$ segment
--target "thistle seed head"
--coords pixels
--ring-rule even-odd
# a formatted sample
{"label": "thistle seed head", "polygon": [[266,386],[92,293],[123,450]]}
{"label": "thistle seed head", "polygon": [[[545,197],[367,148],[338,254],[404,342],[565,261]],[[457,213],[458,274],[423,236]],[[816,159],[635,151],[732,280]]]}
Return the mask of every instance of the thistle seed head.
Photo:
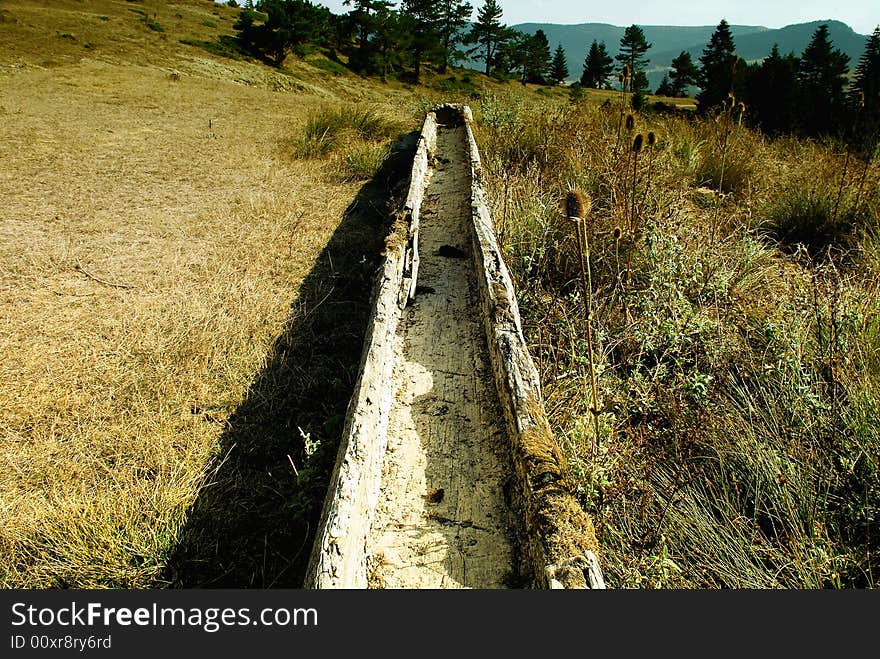
{"label": "thistle seed head", "polygon": [[625,122],[626,129],[629,130],[633,130],[634,126],[634,118],[632,114],[627,114]]}
{"label": "thistle seed head", "polygon": [[647,143],[648,147],[652,147],[655,145],[656,141],[656,136],[654,132],[650,131],[647,135]]}
{"label": "thistle seed head", "polygon": [[615,241],[619,240],[622,236],[622,229],[619,227],[615,227],[613,231],[613,236]]}
{"label": "thistle seed head", "polygon": [[565,199],[566,214],[569,219],[579,218],[582,219],[590,215],[592,202],[588,194],[577,189],[573,189],[568,192]]}
{"label": "thistle seed head", "polygon": [[632,146],[632,151],[635,153],[639,153],[642,149],[644,140],[644,136],[639,132],[634,139]]}

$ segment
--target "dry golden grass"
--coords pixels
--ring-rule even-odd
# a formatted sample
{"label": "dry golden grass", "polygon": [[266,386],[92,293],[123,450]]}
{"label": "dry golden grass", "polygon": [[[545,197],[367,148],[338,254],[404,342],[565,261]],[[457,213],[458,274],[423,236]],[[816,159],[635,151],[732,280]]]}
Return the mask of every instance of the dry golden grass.
{"label": "dry golden grass", "polygon": [[[52,3],[20,2],[5,8],[0,46],[0,261],[0,582],[4,587],[101,586],[143,587],[162,583],[166,559],[174,548],[188,511],[221,458],[219,439],[290,319],[299,288],[356,194],[359,184],[339,182],[322,162],[294,160],[289,147],[310,111],[330,99],[381,98],[369,84],[330,76],[303,63],[291,62],[292,76],[253,63],[222,59],[178,42],[182,38],[210,39],[230,28],[234,11],[207,1],[143,2],[60,0]],[[135,10],[147,12],[165,31],[151,30]]]}

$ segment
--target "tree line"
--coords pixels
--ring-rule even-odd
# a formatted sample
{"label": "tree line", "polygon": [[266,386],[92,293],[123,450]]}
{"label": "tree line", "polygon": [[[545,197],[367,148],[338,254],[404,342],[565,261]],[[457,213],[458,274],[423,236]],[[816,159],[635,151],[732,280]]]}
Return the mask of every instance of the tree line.
{"label": "tree line", "polygon": [[561,44],[552,55],[546,34],[539,29],[533,36],[510,28],[501,21],[503,12],[498,0],[487,0],[477,11],[476,19],[472,22],[473,6],[466,0],[402,0],[397,8],[388,0],[345,0],[350,12],[337,16],[323,6],[306,0],[247,0],[234,26],[238,43],[243,50],[279,67],[289,53],[302,54],[304,44],[311,43],[327,49],[331,57],[346,56],[349,69],[367,75],[409,74],[416,84],[420,81],[423,67],[427,62],[442,74],[457,61],[468,57],[481,62],[485,73],[502,78],[517,78],[524,82],[540,84],[560,84],[569,74]]}
{"label": "tree line", "polygon": [[[732,94],[749,107],[748,120],[769,134],[797,133],[809,136],[827,135],[876,143],[880,127],[880,27],[876,28],[867,41],[864,53],[851,74],[849,56],[834,47],[826,24],[818,26],[802,55],[781,54],[777,46],[760,62],[748,63],[739,58],[728,23],[721,20],[696,64],[688,51],[683,51],[675,58],[656,91],[656,95],[674,97],[687,96],[691,87],[700,89],[696,97],[698,112],[704,115],[721,105]],[[651,46],[640,27],[633,25],[626,29],[620,41],[618,54],[612,60],[604,43],[593,41],[585,59],[580,84],[587,87],[611,89],[614,79],[625,84],[624,91],[632,91],[633,105],[638,109],[644,101],[648,86],[645,70],[649,60],[646,55]]]}
{"label": "tree line", "polygon": [[[339,16],[308,0],[247,0],[235,24],[240,48],[278,67],[289,53],[302,54],[306,42],[323,47],[333,59],[343,54],[351,70],[366,75],[405,75],[418,85],[426,63],[443,73],[456,62],[466,58],[479,61],[486,75],[538,84],[560,84],[571,75],[561,43],[552,51],[546,33],[527,34],[504,25],[500,0],[484,0],[472,22],[473,6],[466,0],[402,0],[397,8],[388,0],[345,0],[350,11]],[[749,106],[748,120],[768,133],[798,133],[810,136],[856,134],[875,136],[880,130],[880,28],[875,30],[850,78],[850,57],[833,47],[826,24],[818,27],[802,55],[780,53],[776,46],[763,61],[748,63],[739,58],[728,23],[722,19],[696,63],[685,50],[675,60],[655,93],[665,96],[686,96],[691,88],[699,89],[696,99],[699,113],[706,114],[733,94]],[[617,54],[612,59],[604,42],[593,41],[585,57],[578,86],[609,89],[615,86],[631,93],[635,109],[643,107],[648,89],[647,69],[649,44],[640,26],[630,25],[621,37]]]}

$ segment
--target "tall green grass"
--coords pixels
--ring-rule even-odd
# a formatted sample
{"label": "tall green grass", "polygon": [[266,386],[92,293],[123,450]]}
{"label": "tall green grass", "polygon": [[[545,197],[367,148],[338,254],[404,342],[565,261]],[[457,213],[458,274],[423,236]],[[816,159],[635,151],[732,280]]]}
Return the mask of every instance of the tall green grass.
{"label": "tall green grass", "polygon": [[383,141],[395,136],[400,129],[399,122],[389,119],[374,108],[351,105],[341,105],[324,108],[312,114],[308,117],[301,137],[296,147],[296,156],[306,158],[322,157],[340,148],[357,141]]}

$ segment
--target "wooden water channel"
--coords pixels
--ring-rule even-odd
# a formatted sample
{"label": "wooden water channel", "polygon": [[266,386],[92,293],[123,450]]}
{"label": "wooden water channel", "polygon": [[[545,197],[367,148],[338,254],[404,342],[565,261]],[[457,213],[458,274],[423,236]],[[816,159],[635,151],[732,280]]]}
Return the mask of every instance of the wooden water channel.
{"label": "wooden water channel", "polygon": [[563,460],[545,418],[538,375],[523,338],[515,293],[496,240],[487,200],[480,181],[481,165],[468,106],[441,105],[427,114],[414,158],[407,200],[395,233],[388,238],[384,262],[374,289],[373,312],[365,341],[359,378],[348,411],[339,453],[317,533],[305,585],[311,588],[604,588],[592,524],[569,491]]}

